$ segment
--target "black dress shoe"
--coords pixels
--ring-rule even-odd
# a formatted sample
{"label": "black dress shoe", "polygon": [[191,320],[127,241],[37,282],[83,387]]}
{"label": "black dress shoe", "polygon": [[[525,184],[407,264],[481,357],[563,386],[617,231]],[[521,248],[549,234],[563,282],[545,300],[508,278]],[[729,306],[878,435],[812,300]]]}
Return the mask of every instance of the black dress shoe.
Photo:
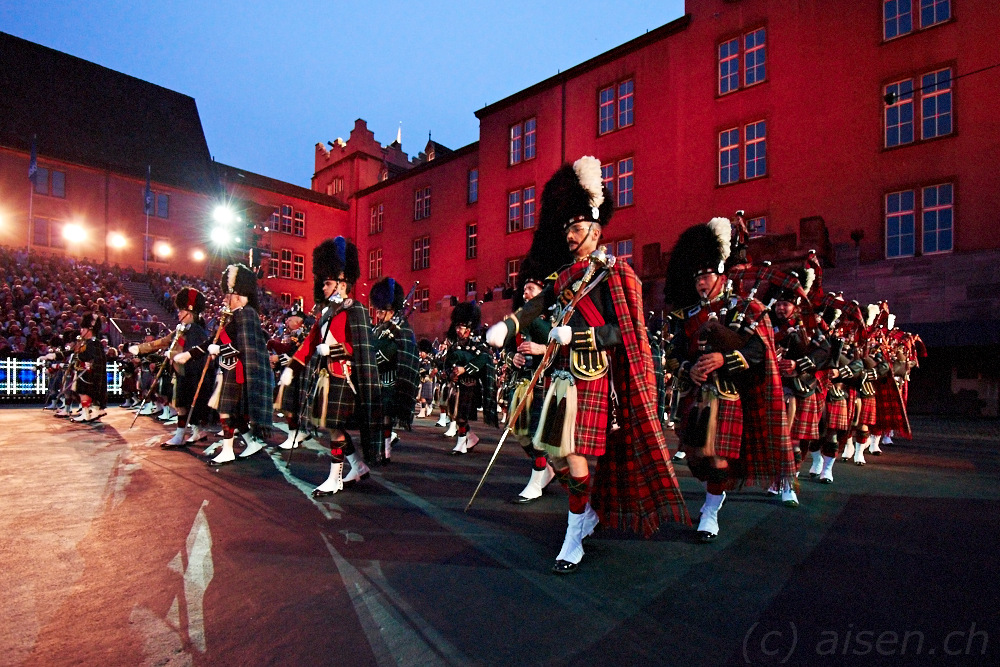
{"label": "black dress shoe", "polygon": [[207,463],[208,466],[213,467],[219,467],[235,463],[237,459],[221,462],[217,462],[214,460],[209,460]]}
{"label": "black dress shoe", "polygon": [[510,501],[511,504],[527,504],[535,502],[541,499],[542,495],[535,498],[527,498],[520,495]]}
{"label": "black dress shoe", "polygon": [[184,442],[177,444],[173,444],[165,442],[159,446],[163,449],[177,449],[185,447],[190,443]]}
{"label": "black dress shoe", "polygon": [[717,539],[718,535],[711,533],[707,531],[698,531],[698,538],[700,542],[706,543],[711,542]]}
{"label": "black dress shoe", "polygon": [[819,483],[826,484],[832,484],[834,480],[827,478],[821,478]]}
{"label": "black dress shoe", "polygon": [[562,575],[574,573],[578,569],[579,565],[578,564],[563,560],[557,560],[552,568],[552,573]]}
{"label": "black dress shoe", "polygon": [[332,491],[322,491],[318,488],[311,491],[311,496],[314,498],[326,497],[335,493]]}
{"label": "black dress shoe", "polygon": [[819,477],[820,473],[814,473],[810,472],[808,476],[812,479]]}

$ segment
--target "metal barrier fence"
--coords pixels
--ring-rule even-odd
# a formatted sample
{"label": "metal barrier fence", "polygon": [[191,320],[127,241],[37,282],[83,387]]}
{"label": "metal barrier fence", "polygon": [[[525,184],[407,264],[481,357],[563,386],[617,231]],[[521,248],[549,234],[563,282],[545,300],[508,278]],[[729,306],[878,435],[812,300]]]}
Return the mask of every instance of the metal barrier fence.
{"label": "metal barrier fence", "polygon": [[[19,359],[11,357],[0,358],[0,401],[11,400],[41,400],[48,394],[48,376],[43,363],[33,360]],[[122,376],[120,361],[110,361],[107,365],[108,387],[108,394],[121,394]]]}

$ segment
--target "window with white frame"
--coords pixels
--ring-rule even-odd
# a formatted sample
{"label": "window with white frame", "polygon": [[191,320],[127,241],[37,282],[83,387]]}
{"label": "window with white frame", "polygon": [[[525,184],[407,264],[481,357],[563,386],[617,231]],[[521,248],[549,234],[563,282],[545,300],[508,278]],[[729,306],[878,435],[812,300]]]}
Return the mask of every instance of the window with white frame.
{"label": "window with white frame", "polygon": [[335,177],[331,184],[331,190],[329,194],[334,195],[341,194],[344,189],[344,181],[343,177]]}
{"label": "window with white frame", "polygon": [[305,213],[301,211],[297,211],[294,213],[293,234],[298,237],[305,237]]}
{"label": "window with white frame", "polygon": [[292,277],[292,266],[293,254],[290,249],[280,249],[280,261],[279,276],[280,278],[289,279]]}
{"label": "window with white frame", "polygon": [[380,248],[369,250],[369,280],[376,280],[382,278],[382,249]]}
{"label": "window with white frame", "polygon": [[745,126],[745,157],[745,179],[751,179],[766,176],[766,121],[762,120]]}
{"label": "window with white frame", "polygon": [[301,254],[293,254],[293,279],[296,280],[301,281],[305,279],[305,257]]}
{"label": "window with white frame", "polygon": [[507,234],[535,227],[535,214],[535,186],[528,187],[508,193],[508,211]]}
{"label": "window with white frame", "polygon": [[534,158],[536,154],[536,118],[530,118],[510,126],[509,131],[509,157],[508,164],[512,166]]}
{"label": "window with white frame", "polygon": [[629,265],[634,266],[633,255],[633,239],[625,239],[610,243],[613,254],[620,261],[626,261]]}
{"label": "window with white frame", "polygon": [[951,0],[883,0],[883,40],[889,40],[909,34],[917,27],[924,29],[946,22],[951,19]]}
{"label": "window with white frame", "polygon": [[761,27],[720,43],[717,47],[718,71],[718,95],[724,95],[742,88],[753,86],[766,80],[766,29]]}
{"label": "window with white frame", "polygon": [[520,231],[522,228],[522,215],[521,198],[522,194],[521,190],[516,190],[508,193],[508,209],[507,234]]}
{"label": "window with white frame", "polygon": [[[719,133],[718,160],[718,185],[724,185],[767,176],[767,160],[766,121],[762,120],[747,124],[743,127],[742,142],[740,127],[726,129]],[[741,152],[746,157],[741,168]]]}
{"label": "window with white frame", "polygon": [[429,268],[430,264],[430,236],[428,235],[413,240],[413,252],[411,269],[415,271]]}
{"label": "window with white frame", "polygon": [[293,229],[292,219],[293,221],[293,209],[291,205],[281,205],[281,218],[280,233],[291,234]]}
{"label": "window with white frame", "polygon": [[601,168],[602,176],[602,184],[613,197],[614,191],[615,166],[612,162],[608,164],[603,164]]}
{"label": "window with white frame", "polygon": [[948,252],[954,250],[954,183],[940,183],[915,189],[909,189],[890,193],[885,196],[885,227],[886,257],[889,258]]}
{"label": "window with white frame", "polygon": [[953,247],[954,200],[953,193],[953,185],[949,183],[922,187],[922,207],[921,218],[923,254],[952,251]]}
{"label": "window with white frame", "polygon": [[523,229],[532,229],[535,225],[535,186],[528,186],[522,192],[522,219]]}
{"label": "window with white frame", "polygon": [[63,235],[64,222],[46,218],[32,217],[32,244],[36,246],[43,246],[57,248],[65,248],[66,242]]}
{"label": "window with white frame", "polygon": [[631,78],[616,84],[602,88],[598,93],[599,111],[598,117],[599,123],[599,134],[606,134],[633,125],[634,121],[634,82]]}
{"label": "window with white frame", "polygon": [[512,287],[516,285],[516,281],[523,258],[515,258],[513,259],[508,259],[506,263],[506,269],[507,279],[506,283],[508,287]]}
{"label": "window with white frame", "polygon": [[471,222],[467,224],[466,233],[466,259],[476,259],[478,252],[477,222]]}
{"label": "window with white frame", "polygon": [[425,313],[429,311],[430,307],[429,287],[422,287],[415,290],[414,307],[419,313]]}
{"label": "window with white frame", "polygon": [[384,207],[384,203],[380,203],[370,207],[370,234],[375,234],[383,232]]}
{"label": "window with white frame", "polygon": [[431,185],[426,187],[416,190],[414,194],[414,220],[419,220],[428,218],[431,214]]}
{"label": "window with white frame", "polygon": [[890,83],[884,87],[884,98],[885,146],[889,148],[913,143],[916,139],[916,126],[919,121],[921,141],[950,135],[954,132],[952,71],[950,67],[920,75],[920,87],[915,90],[913,77]]}
{"label": "window with white frame", "polygon": [[627,158],[618,161],[617,166],[616,189],[616,207],[620,208],[633,205],[634,171],[634,158]]}

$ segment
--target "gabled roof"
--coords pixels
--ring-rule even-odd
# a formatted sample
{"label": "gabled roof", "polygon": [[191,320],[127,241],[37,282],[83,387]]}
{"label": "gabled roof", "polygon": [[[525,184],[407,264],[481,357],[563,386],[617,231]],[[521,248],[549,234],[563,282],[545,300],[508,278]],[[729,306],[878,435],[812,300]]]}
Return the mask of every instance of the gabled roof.
{"label": "gabled roof", "polygon": [[212,162],[219,179],[226,183],[240,185],[267,191],[303,200],[344,210],[348,210],[349,206],[339,198],[289,183],[217,162]]}
{"label": "gabled roof", "polygon": [[121,173],[145,180],[148,164],[154,182],[214,195],[218,187],[211,168],[211,158],[195,102],[193,98],[0,31],[0,145],[27,152],[31,146],[32,135],[37,135],[38,156]]}

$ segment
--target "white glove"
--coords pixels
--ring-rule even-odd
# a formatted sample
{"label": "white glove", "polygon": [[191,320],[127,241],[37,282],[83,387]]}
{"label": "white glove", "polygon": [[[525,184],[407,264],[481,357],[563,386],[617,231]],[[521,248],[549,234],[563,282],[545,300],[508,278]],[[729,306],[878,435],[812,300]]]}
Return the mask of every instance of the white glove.
{"label": "white glove", "polygon": [[285,368],[282,372],[279,379],[279,386],[291,386],[293,379],[293,372],[291,368]]}
{"label": "white glove", "polygon": [[178,323],[176,327],[175,326],[175,331],[182,332],[186,330],[186,325],[182,323]]}
{"label": "white glove", "polygon": [[221,351],[221,347],[217,344],[210,344],[207,349],[209,355],[215,356],[219,355]]}
{"label": "white glove", "polygon": [[316,353],[321,356],[328,356],[330,353],[330,345],[323,343],[316,345]]}
{"label": "white glove", "polygon": [[130,345],[128,348],[129,353],[133,355],[138,355],[139,353],[139,346],[137,345]]}
{"label": "white glove", "polygon": [[503,347],[508,333],[508,328],[505,321],[501,321],[491,326],[486,333],[486,340],[488,344],[499,349]]}
{"label": "white glove", "polygon": [[554,327],[550,330],[549,341],[554,341],[561,345],[569,345],[572,340],[572,330],[570,326],[557,326],[559,327]]}
{"label": "white glove", "polygon": [[179,364],[183,364],[190,360],[192,356],[190,352],[186,351],[183,351],[176,354],[173,358],[173,362]]}

